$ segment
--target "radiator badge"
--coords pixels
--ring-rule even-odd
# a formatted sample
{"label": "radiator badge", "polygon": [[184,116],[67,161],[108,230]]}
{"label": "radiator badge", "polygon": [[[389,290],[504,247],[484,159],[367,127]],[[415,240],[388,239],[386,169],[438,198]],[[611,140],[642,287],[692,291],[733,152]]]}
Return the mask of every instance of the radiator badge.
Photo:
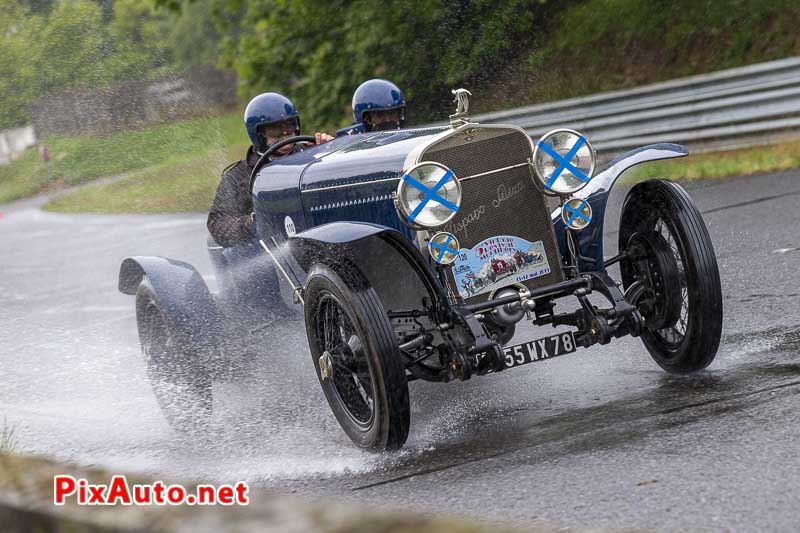
{"label": "radiator badge", "polygon": [[470,249],[461,248],[458,257],[453,264],[453,271],[459,292],[465,298],[488,292],[498,288],[544,275],[551,272],[542,241],[532,243],[519,237],[503,235],[488,238],[480,242]]}

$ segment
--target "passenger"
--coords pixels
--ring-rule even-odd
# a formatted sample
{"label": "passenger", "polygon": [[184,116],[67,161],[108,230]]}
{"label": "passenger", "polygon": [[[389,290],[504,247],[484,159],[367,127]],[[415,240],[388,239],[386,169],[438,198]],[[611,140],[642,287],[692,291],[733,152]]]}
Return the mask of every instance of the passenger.
{"label": "passenger", "polygon": [[[275,269],[269,260],[265,261],[263,251],[255,235],[254,211],[250,186],[250,176],[261,155],[272,145],[285,138],[300,134],[300,118],[297,109],[289,99],[282,95],[270,92],[261,94],[252,99],[247,106],[244,115],[245,127],[252,144],[248,149],[245,158],[227,167],[224,171],[207,219],[207,227],[210,234],[208,249],[216,274],[221,294],[246,316],[251,314],[260,315],[254,309],[266,309],[274,314],[283,312]],[[271,159],[283,157],[306,147],[300,144],[289,144],[277,150]],[[334,139],[329,135],[317,132],[315,145]]]}
{"label": "passenger", "polygon": [[403,128],[405,121],[405,101],[402,91],[392,82],[382,79],[371,79],[361,84],[356,90],[353,96],[352,104],[354,124],[336,132],[337,136],[376,131],[383,131]]}

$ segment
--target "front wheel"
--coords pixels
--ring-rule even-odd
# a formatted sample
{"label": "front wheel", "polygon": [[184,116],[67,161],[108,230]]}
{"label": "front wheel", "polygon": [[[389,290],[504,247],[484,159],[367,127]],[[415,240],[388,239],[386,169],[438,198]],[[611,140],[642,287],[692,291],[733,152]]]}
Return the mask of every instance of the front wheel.
{"label": "front wheel", "polygon": [[701,214],[685,190],[678,184],[663,180],[651,180],[636,185],[629,191],[622,208],[619,237],[619,249],[625,252],[620,268],[626,294],[640,310],[645,320],[645,327],[641,336],[645,345],[657,364],[672,374],[685,374],[700,370],[708,366],[716,356],[721,335],[723,312],[719,271],[712,243]]}
{"label": "front wheel", "polygon": [[305,290],[305,321],[310,349],[319,380],[332,411],[344,431],[357,446],[376,451],[401,448],[407,439],[410,422],[410,411],[407,378],[392,326],[377,294],[360,273],[350,268],[343,278],[329,267],[318,265],[311,270]]}

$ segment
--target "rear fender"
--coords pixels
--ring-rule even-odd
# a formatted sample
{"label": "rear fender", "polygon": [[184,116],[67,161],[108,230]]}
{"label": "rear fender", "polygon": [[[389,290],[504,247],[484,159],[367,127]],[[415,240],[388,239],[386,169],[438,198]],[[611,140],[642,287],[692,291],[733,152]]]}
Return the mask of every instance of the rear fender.
{"label": "rear fender", "polygon": [[447,303],[444,290],[418,249],[407,237],[395,229],[375,224],[356,222],[336,222],[315,227],[295,235],[288,240],[288,247],[292,257],[306,276],[314,264],[325,264],[341,275],[347,275],[347,267],[354,267],[364,274],[380,296],[387,310],[417,308],[423,306],[423,298],[427,298],[427,303]]}
{"label": "rear fender", "polygon": [[[603,231],[605,214],[610,191],[620,176],[628,169],[643,162],[687,156],[688,150],[684,146],[670,143],[660,143],[641,147],[621,155],[605,165],[601,171],[597,173],[585,187],[573,196],[587,200],[592,210],[592,220],[586,227],[578,232],[581,253],[588,261],[581,260],[579,267],[585,271],[604,271],[603,244]],[[561,207],[551,213],[562,258],[569,261],[569,254],[566,242],[565,226],[561,216]]]}
{"label": "rear fender", "polygon": [[212,297],[204,281],[196,269],[188,263],[160,257],[147,256],[127,257],[121,264],[119,276],[119,290],[125,294],[135,295],[140,282],[146,276],[151,284],[162,308],[174,326],[181,329],[192,340],[196,347],[213,351],[216,347],[220,325],[220,317]]}

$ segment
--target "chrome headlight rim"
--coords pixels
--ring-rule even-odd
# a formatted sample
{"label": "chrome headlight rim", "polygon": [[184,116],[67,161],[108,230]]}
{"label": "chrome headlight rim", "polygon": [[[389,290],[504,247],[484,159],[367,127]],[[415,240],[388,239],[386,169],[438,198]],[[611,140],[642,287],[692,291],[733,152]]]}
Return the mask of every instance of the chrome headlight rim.
{"label": "chrome headlight rim", "polygon": [[574,196],[565,200],[561,207],[561,218],[566,228],[576,231],[581,231],[591,224],[593,215],[591,205],[587,199]]}
{"label": "chrome headlight rim", "polygon": [[446,266],[452,265],[458,257],[460,250],[460,243],[454,234],[444,231],[439,231],[428,238],[428,251],[429,255],[434,262],[439,265]]}
{"label": "chrome headlight rim", "polygon": [[[596,153],[591,143],[586,135],[577,130],[566,128],[557,128],[544,133],[534,144],[534,148],[531,163],[531,168],[536,186],[540,188],[545,195],[561,197],[567,198],[572,196],[588,185],[593,176],[597,162]],[[542,153],[547,153],[541,148],[540,144],[547,144],[545,141],[558,134],[562,134],[567,133],[575,136],[583,140],[581,148],[585,145],[588,149],[591,160],[589,168],[583,173],[588,177],[588,181],[578,180],[582,182],[578,187],[560,191],[550,188],[547,185],[551,176],[546,179],[539,175],[536,164]],[[551,154],[545,154],[547,155],[552,158]]]}
{"label": "chrome headlight rim", "polygon": [[[440,228],[448,223],[458,214],[463,195],[462,186],[455,173],[450,168],[443,164],[433,161],[421,161],[404,170],[398,183],[394,196],[394,202],[395,208],[399,216],[404,223],[413,229],[420,230],[431,230]],[[438,220],[432,224],[427,224],[419,220],[419,215],[415,218],[410,215],[414,214],[405,210],[403,201],[405,188],[410,187],[418,188],[411,184],[406,177],[411,175],[414,171],[425,166],[434,166],[443,170],[445,174],[450,173],[452,180],[455,185],[457,195],[455,201],[451,202],[457,209],[449,209],[449,214],[444,218]],[[429,200],[423,203],[427,204],[428,201],[433,201],[442,205],[438,200]],[[435,189],[434,193],[439,189]]]}

